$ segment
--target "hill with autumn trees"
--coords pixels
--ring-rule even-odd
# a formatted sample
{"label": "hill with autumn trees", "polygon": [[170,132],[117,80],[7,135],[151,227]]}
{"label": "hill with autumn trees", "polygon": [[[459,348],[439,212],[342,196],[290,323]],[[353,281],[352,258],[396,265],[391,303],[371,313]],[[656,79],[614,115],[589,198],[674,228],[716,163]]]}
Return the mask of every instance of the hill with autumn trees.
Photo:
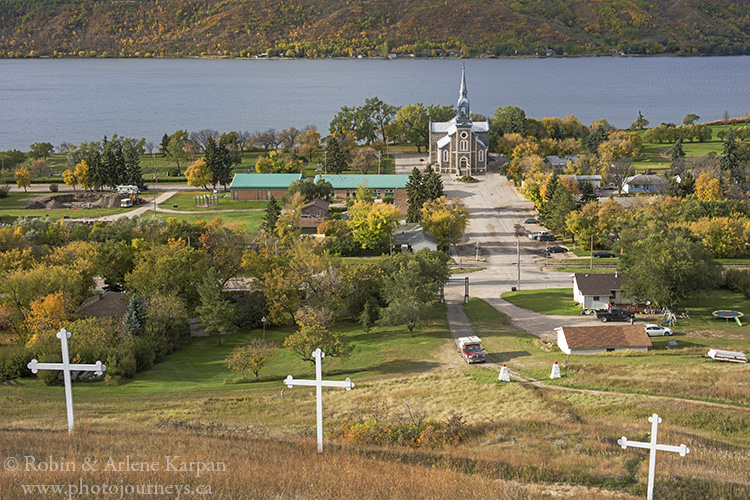
{"label": "hill with autumn trees", "polygon": [[0,0],[0,57],[115,57],[216,56],[250,57],[260,53],[285,57],[378,56],[388,52],[409,53],[421,56],[459,55],[468,57],[546,54],[549,48],[559,55],[624,53],[629,54],[750,54],[750,15],[746,0],[364,0],[122,0]]}

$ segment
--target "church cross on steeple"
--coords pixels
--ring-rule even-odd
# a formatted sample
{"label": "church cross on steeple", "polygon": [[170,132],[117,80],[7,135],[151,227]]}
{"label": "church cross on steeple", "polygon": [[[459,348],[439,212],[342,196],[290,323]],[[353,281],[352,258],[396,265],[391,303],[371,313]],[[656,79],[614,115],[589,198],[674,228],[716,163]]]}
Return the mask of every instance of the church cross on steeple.
{"label": "church cross on steeple", "polygon": [[459,99],[457,103],[457,107],[456,124],[468,124],[471,122],[469,101],[467,95],[467,90],[465,74],[465,65],[462,65],[462,77],[459,95]]}

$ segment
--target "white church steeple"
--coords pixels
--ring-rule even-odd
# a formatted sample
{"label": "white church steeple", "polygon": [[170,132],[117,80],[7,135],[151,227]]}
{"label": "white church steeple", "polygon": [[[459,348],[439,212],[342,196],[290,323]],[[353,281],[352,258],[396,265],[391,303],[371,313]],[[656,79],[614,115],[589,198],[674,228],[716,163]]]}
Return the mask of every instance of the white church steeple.
{"label": "white church steeple", "polygon": [[467,95],[467,91],[465,73],[465,66],[462,64],[462,78],[457,107],[456,123],[462,125],[471,123],[470,114],[470,107]]}

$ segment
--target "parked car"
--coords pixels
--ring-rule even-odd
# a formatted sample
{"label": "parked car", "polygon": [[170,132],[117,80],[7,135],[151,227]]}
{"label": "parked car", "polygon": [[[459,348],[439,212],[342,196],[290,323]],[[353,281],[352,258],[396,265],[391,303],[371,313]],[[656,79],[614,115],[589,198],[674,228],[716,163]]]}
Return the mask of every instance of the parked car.
{"label": "parked car", "polygon": [[659,336],[669,336],[673,335],[672,329],[655,324],[645,324],[644,327],[648,336],[650,337]]}
{"label": "parked car", "polygon": [[542,236],[552,236],[551,232],[546,231],[542,230],[534,233],[531,233],[528,235],[530,239],[537,240]]}
{"label": "parked car", "polygon": [[593,252],[593,257],[598,258],[612,258],[616,257],[614,253],[607,251],[597,251]]}
{"label": "parked car", "polygon": [[612,321],[628,321],[632,324],[635,320],[635,316],[633,312],[628,311],[613,307],[608,309],[602,310],[596,310],[595,313],[596,318],[603,322]]}
{"label": "parked car", "polygon": [[556,241],[556,239],[554,235],[548,233],[546,234],[541,234],[536,238],[535,239],[542,242],[549,241]]}
{"label": "parked car", "polygon": [[534,218],[527,218],[523,220],[524,225],[525,224],[537,224],[538,222],[538,220]]}
{"label": "parked car", "polygon": [[476,336],[471,336],[469,337],[462,337],[457,339],[456,342],[463,357],[469,364],[474,363],[485,362],[485,357],[486,355],[481,346],[482,340]]}
{"label": "parked car", "polygon": [[545,252],[548,253],[563,253],[568,252],[568,249],[565,247],[557,245],[554,245],[547,248],[546,248]]}

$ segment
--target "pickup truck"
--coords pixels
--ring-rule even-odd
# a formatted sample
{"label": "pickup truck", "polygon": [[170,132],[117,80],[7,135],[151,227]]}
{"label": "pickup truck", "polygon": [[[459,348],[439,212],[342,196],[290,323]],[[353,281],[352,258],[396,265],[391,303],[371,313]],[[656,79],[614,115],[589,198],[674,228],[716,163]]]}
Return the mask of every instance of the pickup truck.
{"label": "pickup truck", "polygon": [[463,357],[469,363],[476,363],[485,362],[485,353],[481,346],[481,339],[476,336],[471,336],[467,337],[462,337],[455,340]]}
{"label": "pickup truck", "polygon": [[600,309],[595,311],[595,317],[603,322],[612,321],[627,321],[632,324],[635,320],[635,316],[633,312],[628,311],[621,309],[612,307],[608,309]]}

